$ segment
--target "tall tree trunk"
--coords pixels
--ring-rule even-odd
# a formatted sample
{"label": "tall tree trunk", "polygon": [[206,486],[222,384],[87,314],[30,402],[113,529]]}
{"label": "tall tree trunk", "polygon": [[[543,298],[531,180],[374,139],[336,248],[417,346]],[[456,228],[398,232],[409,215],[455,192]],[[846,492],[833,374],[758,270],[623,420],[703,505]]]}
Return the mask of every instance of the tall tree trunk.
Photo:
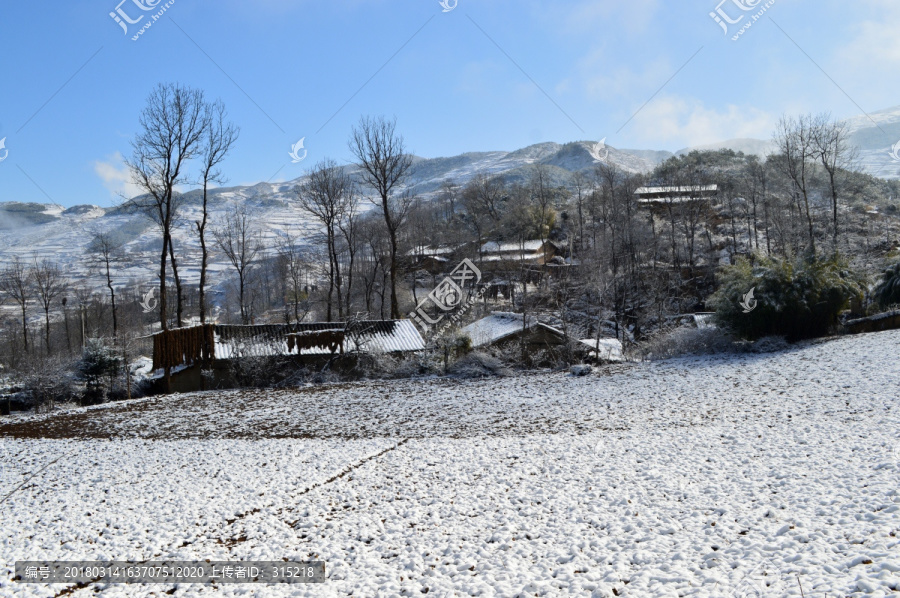
{"label": "tall tree trunk", "polygon": [[[115,340],[118,341],[118,327],[117,314],[116,297],[113,284],[112,285],[111,272],[109,258],[105,259],[106,269],[107,285],[110,292],[113,327],[113,335]],[[67,326],[67,335],[68,333],[68,324]]]}
{"label": "tall tree trunk", "polygon": [[159,273],[160,287],[160,295],[158,304],[160,312],[160,323],[162,332],[168,330],[167,315],[167,299],[166,276],[166,268],[168,253],[169,234],[166,232],[163,236],[163,243],[160,261],[160,269]]}
{"label": "tall tree trunk", "polygon": [[21,307],[22,315],[22,320],[24,345],[24,351],[27,355],[28,351],[28,339],[27,316],[27,308],[25,303],[22,303]]}
{"label": "tall tree trunk", "polygon": [[239,296],[240,310],[242,322],[243,325],[247,325],[249,323],[245,307],[245,284],[244,275],[241,271],[239,274]]}
{"label": "tall tree trunk", "polygon": [[183,302],[182,287],[178,270],[177,263],[174,252],[174,244],[170,234],[169,241],[169,254],[173,272],[173,277],[176,289],[176,323],[178,328],[183,327]]}
{"label": "tall tree trunk", "polygon": [[835,175],[833,171],[829,170],[830,182],[832,194],[833,220],[833,249],[835,256],[838,252],[838,196],[835,184]]}
{"label": "tall tree trunk", "polygon": [[328,273],[329,287],[327,295],[327,311],[326,320],[330,322],[332,321],[333,306],[333,298],[335,283],[335,261],[333,247],[333,239],[330,226],[328,226],[327,239],[327,248],[329,260],[329,271]]}
{"label": "tall tree trunk", "polygon": [[71,355],[72,353],[71,340],[70,329],[68,319],[68,312],[66,307],[64,305],[64,321],[68,354]]}
{"label": "tall tree trunk", "polygon": [[51,353],[50,336],[50,327],[49,308],[45,306],[45,344],[48,357]]}
{"label": "tall tree trunk", "polygon": [[395,320],[400,319],[399,303],[396,291],[397,287],[397,258],[398,244],[395,230],[391,227],[390,232],[391,254],[390,280],[391,288],[391,319]]}
{"label": "tall tree trunk", "polygon": [[202,220],[197,225],[201,250],[201,262],[199,286],[199,309],[200,323],[205,325],[207,316],[206,301],[206,278],[208,262],[208,251],[205,238],[205,231],[208,217],[207,206],[207,184],[204,179],[202,210]]}

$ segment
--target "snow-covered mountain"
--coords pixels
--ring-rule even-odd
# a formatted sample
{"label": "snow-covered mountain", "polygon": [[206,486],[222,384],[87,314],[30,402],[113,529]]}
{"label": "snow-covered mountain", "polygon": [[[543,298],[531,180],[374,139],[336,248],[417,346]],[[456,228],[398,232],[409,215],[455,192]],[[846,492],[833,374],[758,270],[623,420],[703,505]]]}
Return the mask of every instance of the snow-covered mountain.
{"label": "snow-covered mountain", "polygon": [[[859,151],[858,162],[859,169],[872,175],[887,179],[900,179],[900,105],[890,108],[846,119],[850,134],[849,138],[850,144],[857,147]],[[681,156],[695,150],[707,150],[730,149],[760,156],[764,156],[774,151],[775,147],[771,140],[742,138],[686,148],[675,153]]]}
{"label": "snow-covered mountain", "polygon": [[851,118],[847,120],[851,134],[850,141],[860,149],[859,162],[862,169],[876,176],[889,179],[900,179],[900,130],[900,106],[891,108]]}
{"label": "snow-covered mountain", "polygon": [[[0,265],[12,256],[17,255],[27,260],[49,258],[64,265],[68,274],[76,279],[87,279],[99,286],[104,281],[90,270],[91,242],[96,232],[106,231],[123,243],[130,260],[116,271],[118,279],[138,286],[152,283],[161,241],[154,224],[144,216],[121,208],[102,208],[87,205],[68,208],[51,204],[7,202],[0,204]],[[566,144],[542,143],[511,152],[488,152],[468,153],[449,158],[415,159],[411,179],[412,191],[426,198],[435,196],[446,179],[462,185],[479,173],[498,175],[509,181],[525,182],[535,164],[546,164],[552,184],[567,184],[574,172],[592,169],[600,158],[630,172],[643,172],[652,169],[657,161],[638,154],[587,141]],[[218,188],[210,191],[211,221],[220,221],[233,205],[243,204],[249,207],[259,223],[268,246],[274,246],[277,236],[289,230],[303,238],[309,238],[317,232],[317,225],[300,210],[293,190],[302,178],[276,183],[261,183],[251,186]],[[185,194],[180,225],[175,232],[176,248],[181,257],[180,271],[186,282],[195,283],[199,277],[199,244],[190,227],[200,216],[200,195],[196,190]],[[214,253],[210,267],[212,278],[228,268],[222,256]]]}
{"label": "snow-covered mountain", "polygon": [[[96,206],[77,206],[69,208],[49,204],[6,202],[0,204],[0,266],[14,254],[27,259],[47,257],[63,264],[72,277],[103,282],[90,271],[89,248],[96,231],[108,231],[124,244],[124,249],[132,259],[118,271],[119,280],[129,280],[132,285],[148,284],[154,278],[154,266],[160,241],[154,226],[146,217],[120,208],[100,208]],[[525,182],[536,164],[546,165],[552,185],[570,184],[574,173],[591,171],[599,162],[611,163],[628,172],[647,172],[675,154],[666,151],[618,149],[601,142],[581,141],[564,144],[541,143],[513,151],[471,152],[451,157],[415,158],[410,182],[412,191],[425,198],[434,197],[445,181],[464,184],[479,173],[498,175],[508,182]],[[310,238],[318,227],[300,210],[293,190],[303,177],[289,181],[213,189],[210,201],[213,221],[221,220],[228,209],[241,202],[251,208],[270,247],[283,231],[290,230],[304,238]],[[862,166],[869,172],[885,178],[900,178],[900,156],[891,156],[892,147],[900,140],[900,106],[848,120],[852,141],[859,146]],[[186,281],[192,283],[198,279],[199,245],[190,227],[199,215],[199,192],[186,193],[180,228],[175,231],[176,248],[183,257],[181,271]],[[754,139],[734,139],[718,143],[681,150],[678,155],[697,149],[702,150],[727,148],[765,156],[772,150],[771,141]],[[210,267],[213,276],[228,268],[221,255],[214,255]]]}

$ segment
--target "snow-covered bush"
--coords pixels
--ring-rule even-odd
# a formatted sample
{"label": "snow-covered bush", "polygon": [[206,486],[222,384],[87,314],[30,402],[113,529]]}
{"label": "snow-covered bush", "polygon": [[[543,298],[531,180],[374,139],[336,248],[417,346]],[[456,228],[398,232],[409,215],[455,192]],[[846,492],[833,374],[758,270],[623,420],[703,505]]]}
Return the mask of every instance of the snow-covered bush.
{"label": "snow-covered bush", "polygon": [[679,328],[665,334],[660,335],[640,345],[639,350],[642,357],[652,360],[665,359],[687,355],[704,355],[735,352],[741,350],[729,334],[716,327],[707,327],[705,328]]}
{"label": "snow-covered bush", "polygon": [[887,308],[893,305],[900,304],[900,261],[885,270],[881,280],[875,288],[874,293],[876,299],[882,308]]}
{"label": "snow-covered bush", "polygon": [[433,341],[435,351],[442,362],[444,372],[448,371],[450,361],[458,359],[468,354],[472,349],[472,341],[470,337],[455,330],[454,332],[442,335]]}
{"label": "snow-covered bush", "polygon": [[121,373],[121,361],[114,348],[109,346],[101,339],[88,339],[81,359],[76,366],[76,376],[85,386],[81,401],[82,405],[92,405],[106,402],[109,391],[114,387],[117,376]]}
{"label": "snow-covered bush", "polygon": [[468,354],[458,360],[450,366],[449,373],[457,377],[470,378],[498,376],[504,376],[510,373],[505,363],[496,357],[482,352],[475,351]]}
{"label": "snow-covered bush", "polygon": [[20,372],[22,392],[21,396],[26,399],[27,406],[34,408],[38,412],[45,412],[53,409],[57,403],[69,403],[77,400],[75,392],[75,380],[72,373],[73,369],[71,362],[61,357],[30,358],[24,365]]}
{"label": "snow-covered bush", "polygon": [[715,310],[717,324],[730,330],[741,337],[753,340],[766,336],[784,336],[790,341],[826,335],[837,322],[839,313],[847,307],[852,299],[861,299],[863,284],[841,258],[816,259],[806,258],[796,260],[756,257],[753,261],[741,258],[736,265],[724,267],[719,274],[719,287],[708,302]]}
{"label": "snow-covered bush", "polygon": [[361,353],[355,356],[355,366],[348,372],[349,377],[373,379],[387,379],[410,378],[420,376],[436,375],[440,373],[438,367],[427,354],[421,353],[394,355],[386,353]]}

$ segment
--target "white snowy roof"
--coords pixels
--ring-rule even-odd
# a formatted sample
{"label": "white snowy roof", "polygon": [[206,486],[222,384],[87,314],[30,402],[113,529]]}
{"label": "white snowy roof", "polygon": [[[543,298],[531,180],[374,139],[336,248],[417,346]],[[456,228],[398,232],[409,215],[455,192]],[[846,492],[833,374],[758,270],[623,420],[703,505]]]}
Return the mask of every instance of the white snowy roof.
{"label": "white snowy roof", "polygon": [[386,322],[377,322],[372,326],[361,331],[357,338],[359,350],[369,352],[403,352],[420,351],[425,349],[425,343],[417,328],[411,320],[394,320]]}
{"label": "white snowy roof", "polygon": [[582,344],[590,348],[601,359],[608,361],[624,361],[623,348],[621,343],[618,339],[606,338],[598,339],[594,338],[592,339],[585,339],[578,341]]}
{"label": "white snowy roof", "polygon": [[536,317],[528,316],[526,320],[522,314],[507,312],[493,312],[491,315],[468,325],[462,328],[461,332],[470,338],[474,347],[485,346],[522,331],[524,327],[531,328],[538,324]]}
{"label": "white snowy roof", "polygon": [[[344,333],[344,353],[357,351],[375,353],[411,352],[424,350],[425,344],[416,326],[409,320],[391,320],[387,321],[365,321],[352,323],[345,332],[344,323],[311,323],[295,325],[296,330],[277,331],[273,334],[255,336],[246,336],[242,334],[223,334],[225,327],[217,327],[215,338],[215,359],[226,359],[244,356],[262,356],[298,354],[303,355],[329,355],[333,352],[327,347],[321,346],[300,348],[299,346],[289,347],[288,336],[300,337],[322,333]],[[231,329],[250,328],[254,327],[226,327]]]}
{"label": "white snowy roof", "polygon": [[450,247],[417,246],[406,253],[410,256],[433,256],[448,255],[453,253],[456,249]]}
{"label": "white snowy roof", "polygon": [[481,248],[481,253],[529,252],[533,253],[540,250],[544,243],[540,240],[530,240],[523,243],[517,242],[508,242],[504,243],[492,242],[485,243]]}
{"label": "white snowy roof", "polygon": [[682,186],[647,186],[638,188],[635,192],[636,195],[657,195],[680,194],[691,194],[699,192],[717,192],[718,187],[715,183],[710,185]]}

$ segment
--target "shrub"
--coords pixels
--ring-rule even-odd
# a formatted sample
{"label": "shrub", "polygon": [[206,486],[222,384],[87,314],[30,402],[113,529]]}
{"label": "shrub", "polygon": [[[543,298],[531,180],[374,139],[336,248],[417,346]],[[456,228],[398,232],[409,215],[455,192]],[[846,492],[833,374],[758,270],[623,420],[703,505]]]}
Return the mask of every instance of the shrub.
{"label": "shrub", "polygon": [[504,362],[498,358],[488,354],[475,351],[469,353],[455,362],[450,366],[449,371],[452,375],[465,378],[472,378],[508,375],[509,371]]}
{"label": "shrub", "polygon": [[27,406],[32,407],[38,412],[44,412],[52,410],[57,403],[66,403],[73,402],[76,398],[74,390],[74,382],[72,374],[72,364],[60,357],[42,357],[29,359],[20,373],[22,381],[22,396]]}
{"label": "shrub", "polygon": [[86,385],[81,401],[83,405],[91,405],[105,402],[108,394],[121,370],[121,361],[112,348],[107,346],[101,339],[89,339],[86,343],[82,358],[76,367],[77,378]]}
{"label": "shrub", "polygon": [[[810,258],[794,260],[757,257],[752,261],[741,257],[736,265],[724,267],[719,274],[719,288],[708,301],[716,313],[715,319],[718,324],[740,336],[752,340],[767,336],[785,336],[790,342],[825,335],[837,322],[839,313],[846,308],[852,299],[861,299],[863,286],[841,258],[820,259]],[[741,303],[752,289],[756,304],[752,311],[746,312]]]}
{"label": "shrub", "polygon": [[688,355],[702,355],[737,352],[741,349],[726,332],[717,327],[689,328],[684,327],[655,337],[639,346],[641,357],[652,360],[666,359]]}
{"label": "shrub", "polygon": [[881,307],[886,308],[893,305],[900,304],[900,261],[884,271],[882,278],[874,290],[875,297]]}
{"label": "shrub", "polygon": [[458,359],[470,353],[472,349],[472,341],[470,337],[457,331],[439,336],[434,342],[434,347],[443,364],[443,371],[447,373],[451,359]]}

